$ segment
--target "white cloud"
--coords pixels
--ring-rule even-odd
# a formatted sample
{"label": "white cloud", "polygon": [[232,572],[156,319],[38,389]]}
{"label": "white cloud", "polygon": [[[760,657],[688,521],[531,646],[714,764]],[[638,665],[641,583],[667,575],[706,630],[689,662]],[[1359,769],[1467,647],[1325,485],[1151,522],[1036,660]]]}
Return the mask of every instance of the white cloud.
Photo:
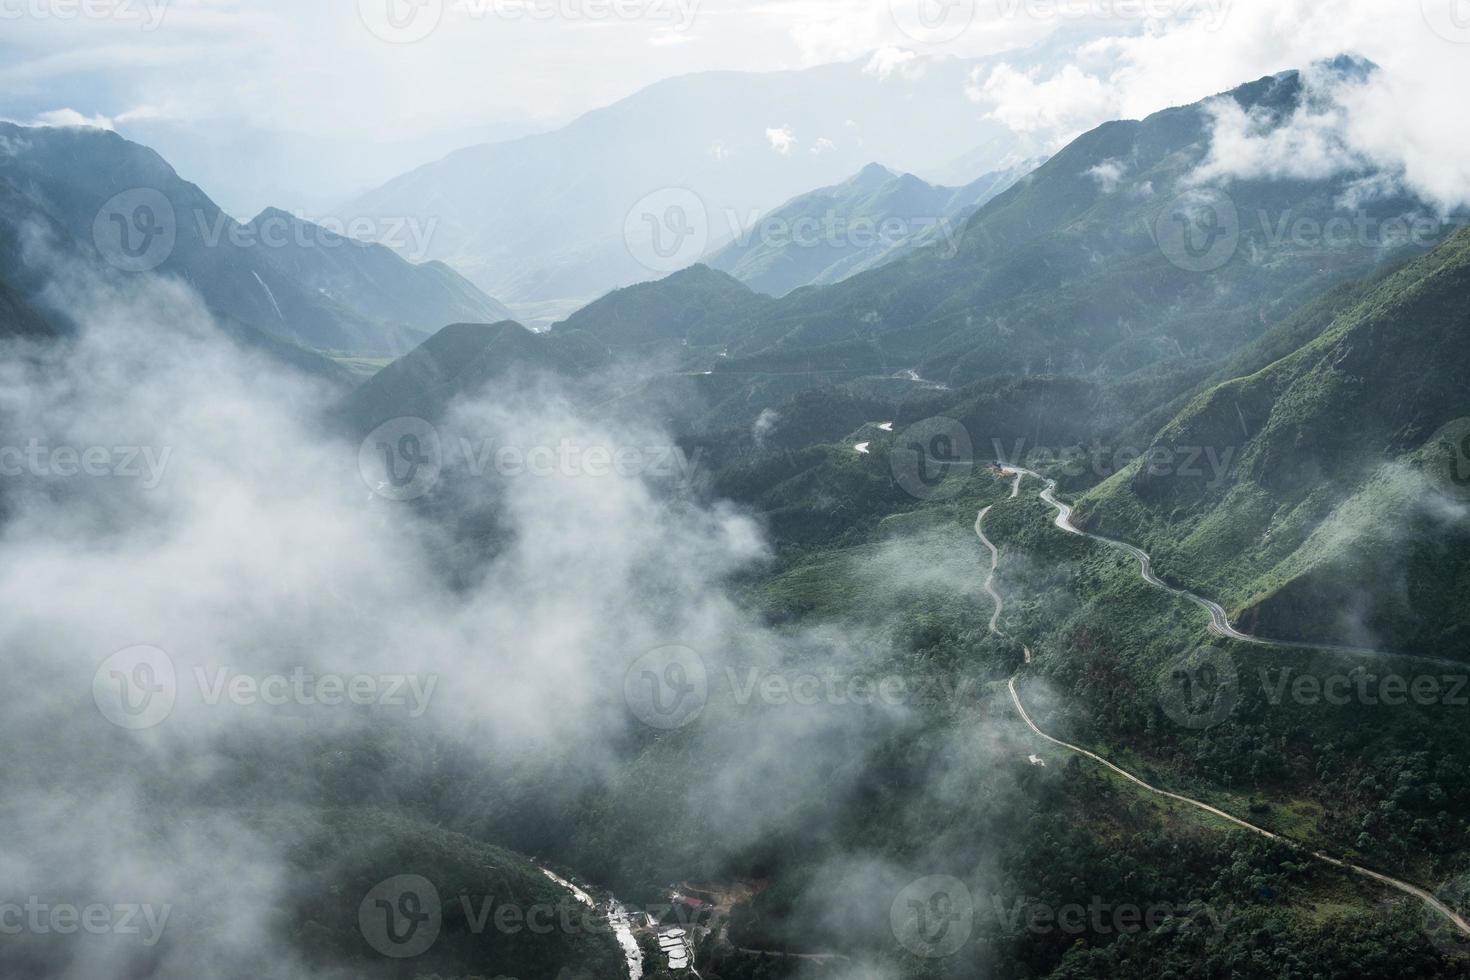
{"label": "white cloud", "polygon": [[1040,71],[1023,72],[1004,64],[986,73],[980,70],[972,77],[968,91],[973,100],[989,109],[989,116],[1016,132],[1040,137],[1043,150],[1055,150],[1083,131],[1116,116],[1120,108],[1120,98],[1115,88],[1102,79],[1085,73],[1072,64],[1047,77]]}
{"label": "white cloud", "polygon": [[813,155],[819,155],[836,148],[836,144],[831,140],[825,137],[819,137],[809,151]]}
{"label": "white cloud", "polygon": [[1233,101],[1221,99],[1210,103],[1212,125],[1210,154],[1194,175],[1198,181],[1245,179],[1320,179],[1363,172],[1364,178],[1351,184],[1344,205],[1350,207],[1377,196],[1408,190],[1445,212],[1470,205],[1470,130],[1446,99],[1419,87],[1414,69],[1402,65],[1360,77],[1340,75],[1316,65],[1303,73],[1304,102],[1283,124],[1273,126],[1261,113],[1246,113]]}
{"label": "white cloud", "polygon": [[915,51],[895,47],[885,47],[873,53],[863,71],[884,81],[896,71],[900,71],[905,77],[916,77],[924,72],[924,65]]}
{"label": "white cloud", "polygon": [[778,128],[766,128],[765,136],[770,146],[777,154],[785,156],[790,154],[799,142],[789,126],[785,126]]}
{"label": "white cloud", "polygon": [[[399,158],[419,162],[478,139],[487,120],[543,128],[670,76],[705,70],[777,70],[850,59],[876,77],[896,80],[915,70],[937,77],[944,57],[991,55],[1039,42],[1041,51],[974,78],[971,91],[992,118],[1028,136],[1027,152],[1047,152],[1109,118],[1137,118],[1167,106],[1191,103],[1251,79],[1348,51],[1359,51],[1385,68],[1373,89],[1359,93],[1347,120],[1354,149],[1400,164],[1409,180],[1440,201],[1454,198],[1470,163],[1459,93],[1470,88],[1470,50],[1433,32],[1413,0],[1234,0],[1217,15],[1144,21],[1135,16],[1038,16],[1048,5],[976,2],[975,21],[945,45],[923,44],[899,30],[889,0],[706,0],[696,6],[691,31],[673,32],[671,22],[614,18],[592,31],[585,21],[471,18],[462,5],[448,3],[442,28],[419,44],[387,45],[366,32],[353,4],[302,4],[293,0],[172,0],[157,31],[110,22],[63,23],[31,18],[6,23],[6,63],[0,67],[0,114],[23,120],[55,108],[56,90],[84,120],[122,122],[139,102],[178,125],[171,139],[194,142],[213,165],[258,171],[269,153],[251,155],[217,150],[240,138],[258,146],[299,142],[302,134],[342,151],[337,158],[324,149],[314,183],[338,189],[346,162],[397,145]],[[1126,4],[1059,5],[1118,13]],[[210,173],[206,184],[220,197],[230,192]],[[332,84],[322,84],[321,65],[332,65]],[[479,84],[491,64],[498,84]],[[575,73],[555,69],[566,62],[580,65]]]}
{"label": "white cloud", "polygon": [[1099,185],[1103,193],[1110,194],[1116,191],[1127,169],[1126,165],[1122,161],[1110,158],[1087,170],[1086,175],[1092,177]]}
{"label": "white cloud", "polygon": [[1470,84],[1470,50],[1435,33],[1415,3],[1385,4],[1361,0],[1236,0],[1222,20],[1207,17],[1165,22],[1140,32],[1118,31],[1072,47],[1062,68],[1023,70],[1006,65],[972,79],[970,94],[997,120],[1036,139],[1040,149],[1055,149],[1088,129],[1113,118],[1137,118],[1168,107],[1196,102],[1255,79],[1349,53],[1359,54],[1381,67],[1368,83],[1317,90],[1317,102],[1285,131],[1267,135],[1257,121],[1224,105],[1215,107],[1217,147],[1211,166],[1219,178],[1235,172],[1300,176],[1355,169],[1365,162],[1402,176],[1403,185],[1444,208],[1470,202],[1470,126],[1461,104]]}
{"label": "white cloud", "polygon": [[1259,108],[1247,111],[1229,97],[1211,100],[1207,105],[1212,124],[1209,155],[1195,172],[1194,177],[1200,182],[1224,179],[1285,179],[1318,180],[1371,167],[1368,158],[1348,145],[1348,109],[1335,91],[1311,90],[1314,94],[1284,122]]}
{"label": "white cloud", "polygon": [[87,116],[69,107],[40,113],[28,124],[49,127],[80,127],[113,130],[115,121],[104,116]]}
{"label": "white cloud", "polygon": [[669,47],[689,43],[695,39],[690,33],[671,29],[660,30],[649,36],[647,42],[650,46],[659,47]]}

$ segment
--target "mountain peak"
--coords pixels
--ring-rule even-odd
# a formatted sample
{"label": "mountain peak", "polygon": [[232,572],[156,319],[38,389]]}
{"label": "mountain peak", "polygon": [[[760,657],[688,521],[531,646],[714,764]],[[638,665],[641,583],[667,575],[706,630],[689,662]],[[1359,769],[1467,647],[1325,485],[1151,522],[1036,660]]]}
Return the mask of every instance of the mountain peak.
{"label": "mountain peak", "polygon": [[1367,58],[1352,52],[1343,52],[1332,58],[1313,63],[1313,69],[1344,79],[1362,82],[1379,70],[1379,65]]}
{"label": "mountain peak", "polygon": [[304,220],[288,212],[272,206],[267,206],[248,223],[252,225],[258,225],[269,220],[284,220],[293,224]]}
{"label": "mountain peak", "polygon": [[898,176],[896,172],[877,162],[872,162],[867,165],[857,174],[846,182],[846,186],[854,188],[869,188],[878,186]]}

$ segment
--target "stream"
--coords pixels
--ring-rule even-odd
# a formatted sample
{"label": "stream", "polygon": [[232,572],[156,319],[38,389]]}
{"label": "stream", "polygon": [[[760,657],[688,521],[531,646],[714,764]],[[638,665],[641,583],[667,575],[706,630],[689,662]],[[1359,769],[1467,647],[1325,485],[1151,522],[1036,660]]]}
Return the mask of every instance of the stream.
{"label": "stream", "polygon": [[[641,980],[644,970],[643,955],[632,930],[633,914],[621,903],[610,896],[606,916],[613,932],[624,953],[628,968],[630,980]],[[597,909],[597,903],[587,891],[541,866],[541,872],[551,880],[569,891],[576,900],[590,908]]]}

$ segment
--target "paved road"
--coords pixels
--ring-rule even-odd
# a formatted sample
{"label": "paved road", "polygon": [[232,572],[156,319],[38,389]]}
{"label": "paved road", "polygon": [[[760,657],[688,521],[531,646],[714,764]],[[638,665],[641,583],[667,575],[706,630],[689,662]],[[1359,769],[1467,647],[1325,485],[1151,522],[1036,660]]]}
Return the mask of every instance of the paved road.
{"label": "paved road", "polygon": [[[984,583],[984,589],[993,598],[994,610],[988,627],[993,634],[1001,635],[997,625],[1003,609],[1003,599],[994,586],[994,582],[999,560],[999,551],[983,533],[982,526],[985,517],[994,506],[990,505],[978,512],[975,528],[976,534],[991,554],[991,562],[990,571]],[[1017,472],[1010,496],[1013,500],[1018,496],[1023,474]],[[1030,662],[1030,650],[1026,648],[1026,662]]]}
{"label": "paved road", "polygon": [[[1040,729],[1027,712],[1016,688],[1017,673],[1010,678],[1008,685],[1010,696],[1019,715],[1034,734],[1055,745],[1093,760],[1125,779],[1149,792],[1199,809],[1266,838],[1286,843],[1303,851],[1318,860],[1379,882],[1418,899],[1453,925],[1464,935],[1470,936],[1470,923],[1424,888],[1309,848],[1298,842],[1255,825],[1202,801],[1155,787],[1094,752],[1053,737]],[[1188,595],[1151,578],[1148,556],[1132,546],[1087,534],[1069,525],[1071,508],[1054,497],[1055,483],[1049,480],[1041,496],[1058,509],[1057,527],[1123,547],[1141,559],[1145,578],[1176,594]],[[993,580],[999,557],[999,551],[983,532],[983,520],[992,507],[987,507],[979,513],[975,527],[976,533],[992,555],[992,567],[985,588],[996,600],[996,610],[990,625],[991,632],[998,636],[1003,636],[997,626],[1002,600],[993,587]],[[1026,664],[1032,660],[1030,648],[1023,645]],[[1019,476],[1011,497],[1016,495],[1020,481]]]}
{"label": "paved road", "polygon": [[1210,631],[1216,635],[1254,645],[1314,650],[1358,655],[1408,659],[1462,670],[1467,666],[1464,662],[1430,656],[1341,645],[1274,639],[1246,633],[1233,626],[1224,608],[1216,602],[1192,592],[1169,585],[1154,573],[1150,556],[1132,544],[1083,530],[1072,524],[1073,507],[1055,497],[1056,482],[1032,471],[1013,467],[1008,468],[1044,481],[1044,487],[1038,496],[1045,502],[1058,510],[1054,525],[1071,534],[1091,539],[1127,553],[1139,562],[1142,579],[1147,583],[1205,609],[1210,617]]}

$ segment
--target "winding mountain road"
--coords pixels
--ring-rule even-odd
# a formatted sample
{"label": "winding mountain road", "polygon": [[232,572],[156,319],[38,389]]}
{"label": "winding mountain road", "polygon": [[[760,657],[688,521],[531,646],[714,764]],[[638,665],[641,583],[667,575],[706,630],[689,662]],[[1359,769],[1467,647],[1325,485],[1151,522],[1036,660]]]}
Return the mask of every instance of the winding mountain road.
{"label": "winding mountain road", "polygon": [[[1020,717],[1035,735],[1057,746],[1090,759],[1150,793],[1188,805],[1269,839],[1285,843],[1325,863],[1384,884],[1419,900],[1469,938],[1470,923],[1424,888],[1312,849],[1301,843],[1258,826],[1202,801],[1155,787],[1096,753],[1056,738],[1039,728],[1024,707],[1016,687],[1019,671],[1008,680],[1009,695]],[[1153,576],[1149,556],[1133,546],[1081,531],[1070,524],[1072,508],[1055,497],[1056,483],[1033,472],[1012,467],[1018,473],[1010,498],[1018,496],[1022,475],[1029,475],[1044,480],[1045,487],[1039,496],[1058,511],[1056,527],[1126,550],[1139,559],[1145,580],[1174,594],[1185,597],[1211,610],[1212,628],[1216,633],[1249,642],[1271,645],[1304,646],[1300,644],[1280,644],[1233,631],[1223,609],[1210,601],[1167,585]],[[992,555],[991,569],[984,587],[992,597],[996,607],[990,622],[990,631],[997,636],[1005,636],[997,626],[1004,602],[993,584],[999,561],[999,550],[984,533],[983,522],[992,505],[979,511],[975,527],[978,537]],[[1031,649],[1023,644],[1026,665],[1032,663]]]}
{"label": "winding mountain road", "polygon": [[[998,569],[999,557],[998,549],[985,535],[982,527],[984,519],[994,505],[990,505],[979,511],[975,525],[975,531],[980,540],[991,553],[991,562],[990,571],[984,583],[984,590],[993,598],[994,610],[989,625],[990,632],[999,636],[998,622],[1003,608],[1003,599],[995,587],[994,580]],[[1023,474],[1017,472],[1010,497],[1012,500],[1018,496]],[[1026,653],[1026,661],[1030,660],[1029,648]]]}
{"label": "winding mountain road", "polygon": [[1306,649],[1328,652],[1405,659],[1464,670],[1465,662],[1423,655],[1340,645],[1268,638],[1241,631],[1232,624],[1226,611],[1220,604],[1190,591],[1172,586],[1157,576],[1153,569],[1151,557],[1141,549],[1129,543],[1080,529],[1072,523],[1073,507],[1054,496],[1058,485],[1055,481],[1020,467],[1008,466],[1010,470],[1044,481],[1039,498],[1058,511],[1053,525],[1069,533],[1093,540],[1128,554],[1139,562],[1142,579],[1149,584],[1172,595],[1182,598],[1206,610],[1210,617],[1209,632],[1222,637],[1259,646]]}

